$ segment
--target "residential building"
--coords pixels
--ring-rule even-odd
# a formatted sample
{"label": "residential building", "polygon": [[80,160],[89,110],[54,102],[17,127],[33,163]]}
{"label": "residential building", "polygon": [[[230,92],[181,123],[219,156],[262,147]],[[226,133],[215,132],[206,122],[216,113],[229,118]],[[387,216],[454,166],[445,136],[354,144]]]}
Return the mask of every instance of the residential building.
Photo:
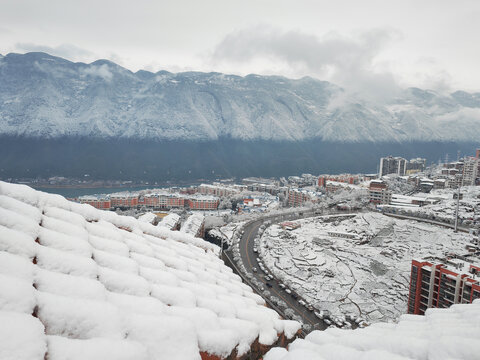
{"label": "residential building", "polygon": [[424,315],[426,310],[433,307],[438,308],[447,308],[454,304],[465,303],[470,303],[475,299],[480,299],[480,280],[476,274],[480,271],[480,267],[473,265],[462,260],[452,259],[444,263],[440,262],[420,261],[412,260],[410,285],[408,303],[408,313],[413,314]]}
{"label": "residential building", "polygon": [[347,189],[354,190],[352,189],[357,189],[361,188],[357,185],[350,184],[350,183],[327,180],[326,183],[325,188],[327,193],[331,193],[335,192],[339,190]]}
{"label": "residential building", "polygon": [[416,158],[408,161],[406,165],[406,174],[408,175],[424,171],[426,166],[426,159],[422,158]]}
{"label": "residential building", "polygon": [[219,203],[219,199],[216,197],[205,195],[199,195],[201,196],[191,197],[188,200],[188,207],[193,210],[216,210],[218,207]]}
{"label": "residential building", "polygon": [[110,196],[104,195],[106,196],[84,195],[86,196],[81,196],[78,198],[78,202],[84,204],[88,204],[98,209],[109,210],[112,206],[111,201],[109,197]]}
{"label": "residential building", "polygon": [[369,199],[371,203],[378,204],[389,204],[391,200],[392,196],[392,192],[388,189],[388,185],[384,181],[380,180],[372,180],[369,185]]}
{"label": "residential building", "polygon": [[223,197],[232,195],[238,192],[238,190],[232,187],[228,187],[217,184],[210,185],[212,184],[203,184],[199,185],[197,190],[199,194],[212,195],[219,197]]}
{"label": "residential building", "polygon": [[318,177],[317,184],[320,187],[326,187],[327,183],[327,181],[332,181],[345,183],[350,184],[358,184],[361,178],[357,175],[343,174],[339,174],[341,175],[321,175]]}
{"label": "residential building", "polygon": [[478,177],[479,158],[473,157],[467,157],[464,159],[463,174],[463,185],[466,186],[475,186],[477,175]]}
{"label": "residential building", "polygon": [[390,174],[395,174],[401,176],[405,175],[406,172],[407,160],[401,157],[395,157],[390,156],[386,157],[380,158],[379,177]]}
{"label": "residential building", "polygon": [[124,207],[126,208],[137,207],[138,203],[139,195],[135,193],[134,193],[122,192],[124,193],[119,193],[111,194],[110,196],[111,202],[111,206],[114,207]]}
{"label": "residential building", "polygon": [[312,201],[315,195],[313,193],[306,190],[294,189],[289,189],[288,192],[288,205],[291,207],[297,207],[302,206],[305,202]]}

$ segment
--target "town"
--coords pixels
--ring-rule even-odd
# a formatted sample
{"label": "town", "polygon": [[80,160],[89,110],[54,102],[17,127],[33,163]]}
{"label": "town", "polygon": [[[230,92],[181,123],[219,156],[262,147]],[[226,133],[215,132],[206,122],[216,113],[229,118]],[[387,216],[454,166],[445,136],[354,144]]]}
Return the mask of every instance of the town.
{"label": "town", "polygon": [[[480,297],[480,280],[475,276],[480,267],[480,242],[478,236],[480,225],[480,148],[474,155],[427,167],[425,158],[408,159],[390,156],[380,158],[377,174],[331,174],[291,176],[277,179],[246,178],[237,183],[231,179],[189,186],[78,196],[70,200],[98,208],[136,217],[141,221],[208,240],[222,246],[224,259],[284,317],[299,321],[308,330],[330,326],[350,328],[361,327],[380,321],[392,321],[403,313],[423,314],[428,307],[445,307],[457,303],[469,303]],[[377,283],[372,285],[371,274],[376,276]],[[432,239],[427,233],[436,233]],[[291,301],[280,300],[290,297]]]}

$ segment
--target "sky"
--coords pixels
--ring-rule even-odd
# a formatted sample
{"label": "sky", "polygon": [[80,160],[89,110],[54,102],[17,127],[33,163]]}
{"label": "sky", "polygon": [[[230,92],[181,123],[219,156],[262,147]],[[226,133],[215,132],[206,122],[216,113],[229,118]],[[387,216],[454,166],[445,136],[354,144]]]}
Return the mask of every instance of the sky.
{"label": "sky", "polygon": [[74,61],[91,62],[101,58],[111,60],[133,71],[141,69],[153,71],[212,71],[242,75],[250,74],[281,75],[291,78],[309,76],[333,82],[356,91],[377,94],[391,94],[401,88],[412,86],[446,92],[458,90],[480,91],[480,41],[480,1],[476,0],[335,0],[244,0],[240,1],[220,0],[131,1],[119,0],[0,0],[0,54],[42,51]]}

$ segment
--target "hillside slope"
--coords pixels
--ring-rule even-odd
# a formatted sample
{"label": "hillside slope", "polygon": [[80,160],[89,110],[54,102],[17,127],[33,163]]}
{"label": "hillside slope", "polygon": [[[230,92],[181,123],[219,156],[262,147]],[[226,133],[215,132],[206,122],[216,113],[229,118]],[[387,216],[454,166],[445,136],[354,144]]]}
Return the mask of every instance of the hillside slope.
{"label": "hillside slope", "polygon": [[125,138],[165,140],[214,140],[225,137],[242,140],[280,140],[295,141],[313,139],[347,142],[424,141],[470,141],[480,139],[480,93],[455,92],[445,97],[431,91],[413,88],[405,89],[398,97],[387,102],[368,102],[358,95],[350,95],[336,85],[310,78],[292,80],[281,77],[251,75],[244,77],[214,73],[187,72],[175,74],[163,71],[156,73],[141,71],[134,73],[109,61],[99,60],[89,64],[75,63],[43,53],[28,53],[23,55],[11,53],[0,58],[0,135],[16,135],[49,138],[68,137]]}

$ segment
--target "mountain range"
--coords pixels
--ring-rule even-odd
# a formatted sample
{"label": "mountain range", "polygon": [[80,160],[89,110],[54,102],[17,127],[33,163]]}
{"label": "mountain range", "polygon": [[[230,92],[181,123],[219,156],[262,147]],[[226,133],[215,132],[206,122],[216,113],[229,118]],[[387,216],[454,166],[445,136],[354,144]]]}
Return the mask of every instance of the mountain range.
{"label": "mountain range", "polygon": [[480,138],[480,94],[461,91],[445,94],[414,88],[405,88],[389,99],[371,100],[361,94],[353,94],[334,84],[307,77],[295,80],[277,76],[248,75],[244,77],[217,73],[185,72],[181,73],[137,71],[133,72],[107,60],[99,60],[89,64],[73,62],[43,53],[9,54],[0,58],[0,176],[77,175],[94,172],[100,177],[117,177],[147,174],[154,178],[173,176],[177,178],[222,175],[255,175],[274,176],[303,172],[374,171],[380,155],[423,156],[434,162],[446,153],[471,152]]}
{"label": "mountain range", "polygon": [[365,141],[467,141],[480,139],[480,93],[470,93],[459,91],[446,95],[416,88],[408,88],[389,101],[367,101],[331,83],[307,77],[295,80],[277,76],[248,75],[244,77],[215,73],[185,72],[176,74],[163,71],[155,73],[144,71],[132,72],[110,61],[100,59],[90,64],[76,63],[43,53],[11,54],[0,57],[0,134],[42,137],[81,136],[105,138],[141,138],[179,140],[213,140],[225,137],[244,140],[283,140],[294,141],[317,138],[326,141],[360,142]]}

